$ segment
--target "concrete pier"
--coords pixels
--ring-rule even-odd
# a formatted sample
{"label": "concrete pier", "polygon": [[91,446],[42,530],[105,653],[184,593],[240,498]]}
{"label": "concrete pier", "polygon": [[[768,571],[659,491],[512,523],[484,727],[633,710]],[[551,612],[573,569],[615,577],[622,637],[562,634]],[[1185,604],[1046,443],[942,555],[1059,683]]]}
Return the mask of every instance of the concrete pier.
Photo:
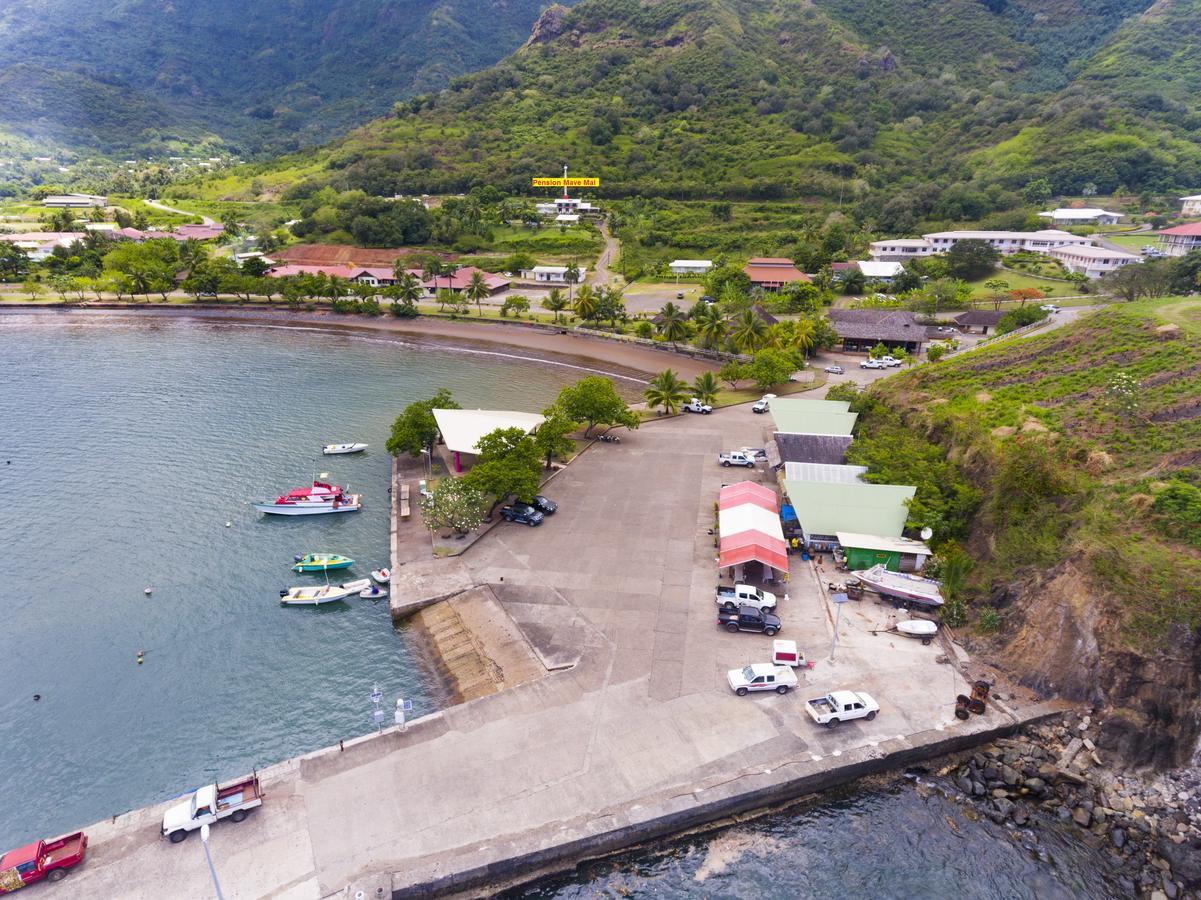
{"label": "concrete pier", "polygon": [[[467,588],[485,604],[460,616],[474,665],[512,670],[499,689],[410,724],[278,765],[264,772],[266,800],[244,823],[215,825],[210,845],[226,897],[314,898],[476,892],[636,843],[968,746],[1054,712],[1052,706],[1006,700],[964,723],[953,717],[955,697],[986,671],[944,640],[931,644],[876,632],[892,610],[867,598],[844,609],[837,653],[829,659],[834,620],[821,573],[796,559],[779,608],[786,638],[796,639],[816,663],[793,694],[735,697],[725,682],[726,670],[770,657],[771,639],[716,628],[713,509],[720,484],[769,475],[720,468],[714,456],[721,449],[762,443],[761,418],[738,406],[707,416],[648,423],[616,445],[596,446],[547,486],[560,511],[538,528],[503,523],[457,558],[396,566],[400,612]],[[198,838],[173,846],[157,837],[158,806],[93,826],[89,860],[54,890],[57,897],[214,896]],[[882,705],[879,717],[827,729],[816,726],[804,710],[805,698],[844,688],[869,691]]]}

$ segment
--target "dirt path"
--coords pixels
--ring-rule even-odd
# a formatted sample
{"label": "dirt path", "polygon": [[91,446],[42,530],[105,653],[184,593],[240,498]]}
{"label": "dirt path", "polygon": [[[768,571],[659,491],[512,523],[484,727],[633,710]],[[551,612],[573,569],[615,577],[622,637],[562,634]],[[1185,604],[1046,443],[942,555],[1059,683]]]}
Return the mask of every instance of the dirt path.
{"label": "dirt path", "polygon": [[605,246],[596,263],[594,270],[591,275],[587,277],[586,281],[596,286],[606,286],[612,283],[613,274],[609,268],[619,251],[619,242],[610,232],[607,224],[602,220],[597,226],[605,242]]}
{"label": "dirt path", "polygon": [[53,309],[23,306],[0,308],[0,323],[5,315],[58,316],[77,321],[103,317],[112,319],[171,318],[304,328],[318,326],[332,330],[362,330],[428,339],[443,344],[485,350],[515,357],[557,358],[560,363],[639,380],[644,376],[670,368],[689,381],[704,371],[716,371],[717,366],[707,361],[640,345],[632,345],[543,328],[528,328],[523,326],[425,318],[402,320],[386,317],[375,319],[342,317],[327,313],[288,313],[281,311],[168,307],[91,308]]}
{"label": "dirt path", "polygon": [[158,201],[146,199],[144,202],[149,206],[162,211],[179,214],[187,216],[200,216],[204,225],[213,225],[217,224],[215,219],[200,213],[192,212],[168,206]]}

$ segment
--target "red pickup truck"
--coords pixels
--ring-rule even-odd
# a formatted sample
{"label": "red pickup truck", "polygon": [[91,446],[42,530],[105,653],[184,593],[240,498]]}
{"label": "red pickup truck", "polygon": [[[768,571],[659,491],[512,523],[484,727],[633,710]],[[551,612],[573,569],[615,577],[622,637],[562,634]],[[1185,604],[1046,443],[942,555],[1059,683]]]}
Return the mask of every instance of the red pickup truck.
{"label": "red pickup truck", "polygon": [[11,893],[23,887],[41,880],[57,881],[65,877],[70,869],[81,862],[85,857],[88,841],[86,834],[81,831],[52,840],[41,840],[5,853],[0,859],[0,895]]}

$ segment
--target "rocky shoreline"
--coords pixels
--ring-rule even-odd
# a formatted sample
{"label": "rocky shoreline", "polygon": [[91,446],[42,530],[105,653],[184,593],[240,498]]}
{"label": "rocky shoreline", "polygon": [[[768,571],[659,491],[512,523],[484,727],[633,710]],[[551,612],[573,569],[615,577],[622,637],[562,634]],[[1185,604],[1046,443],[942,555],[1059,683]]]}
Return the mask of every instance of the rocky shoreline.
{"label": "rocky shoreline", "polygon": [[1090,714],[1065,713],[1061,721],[1023,728],[1018,734],[951,758],[938,772],[958,789],[960,802],[970,803],[997,824],[1021,828],[1019,835],[1036,854],[1038,825],[1050,819],[1075,826],[1083,840],[1107,857],[1125,894],[1160,900],[1201,898],[1201,770],[1188,768],[1144,775],[1126,772],[1107,764],[1096,747],[1101,723]]}

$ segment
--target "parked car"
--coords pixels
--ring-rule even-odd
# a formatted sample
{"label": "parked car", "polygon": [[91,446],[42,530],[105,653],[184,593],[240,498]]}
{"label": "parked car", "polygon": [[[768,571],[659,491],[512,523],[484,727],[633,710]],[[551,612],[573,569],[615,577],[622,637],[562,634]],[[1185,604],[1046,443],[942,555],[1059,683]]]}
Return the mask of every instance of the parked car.
{"label": "parked car", "polygon": [[699,399],[694,397],[681,407],[682,411],[708,415],[713,411],[713,406],[702,403]]}
{"label": "parked car", "polygon": [[886,364],[878,360],[869,358],[860,362],[859,367],[862,369],[882,369],[887,367]]}
{"label": "parked car", "polygon": [[543,513],[530,505],[522,503],[515,503],[511,505],[502,507],[500,514],[506,521],[519,523],[533,527],[542,524],[544,517]]}
{"label": "parked car", "polygon": [[940,333],[953,333],[957,330],[950,326],[939,326],[936,330]]}
{"label": "parked car", "polygon": [[751,606],[743,605],[736,611],[719,610],[718,625],[731,632],[745,631],[762,633],[768,636],[776,634],[782,627],[781,620],[773,614],[758,610]]}
{"label": "parked car", "polygon": [[721,465],[727,467],[734,465],[749,467],[754,467],[756,463],[754,457],[742,451],[732,451],[725,453],[719,454],[718,460]]}
{"label": "parked car", "polygon": [[889,355],[880,358],[879,361],[888,367],[901,367],[901,361]]}
{"label": "parked car", "polygon": [[742,584],[737,584],[733,586],[717,586],[715,595],[717,604],[727,611],[735,611],[741,606],[747,606],[760,610],[773,611],[778,600],[775,595],[750,585]]}
{"label": "parked car", "polygon": [[1054,313],[1060,311],[1060,307],[1054,304],[1045,304],[1040,307],[1040,309],[1049,313]]}
{"label": "parked car", "polygon": [[845,370],[841,365],[833,364],[834,365],[829,365],[824,368],[824,372],[828,374],[844,374]]}
{"label": "parked car", "polygon": [[770,408],[769,401],[765,398],[754,403],[751,409],[753,413],[759,414],[768,412]]}
{"label": "parked car", "polygon": [[865,693],[849,691],[834,691],[824,696],[807,701],[806,708],[810,716],[819,724],[832,728],[837,727],[841,722],[861,718],[871,720],[875,718],[880,708],[871,696]]}
{"label": "parked car", "polygon": [[51,840],[39,840],[3,854],[0,858],[0,895],[11,893],[43,879],[54,882],[65,878],[71,868],[83,861],[89,840],[84,832],[80,831]]}
{"label": "parked car", "polygon": [[180,843],[192,831],[226,818],[236,823],[245,819],[249,811],[262,805],[262,795],[260,783],[256,774],[249,778],[223,785],[214,783],[201,788],[165,812],[162,822],[162,835],[169,838],[172,843]]}
{"label": "parked car", "polygon": [[798,682],[795,672],[789,666],[776,666],[769,663],[756,663],[738,669],[728,670],[727,679],[732,690],[739,696],[744,696],[753,691],[774,691],[780,694],[785,694],[792,688],[796,687]]}
{"label": "parked car", "polygon": [[676,295],[676,299],[681,300],[683,300],[685,295],[683,291],[678,291]]}
{"label": "parked car", "polygon": [[538,494],[534,497],[531,505],[537,510],[545,515],[553,515],[557,510],[557,504],[553,501],[543,495]]}

